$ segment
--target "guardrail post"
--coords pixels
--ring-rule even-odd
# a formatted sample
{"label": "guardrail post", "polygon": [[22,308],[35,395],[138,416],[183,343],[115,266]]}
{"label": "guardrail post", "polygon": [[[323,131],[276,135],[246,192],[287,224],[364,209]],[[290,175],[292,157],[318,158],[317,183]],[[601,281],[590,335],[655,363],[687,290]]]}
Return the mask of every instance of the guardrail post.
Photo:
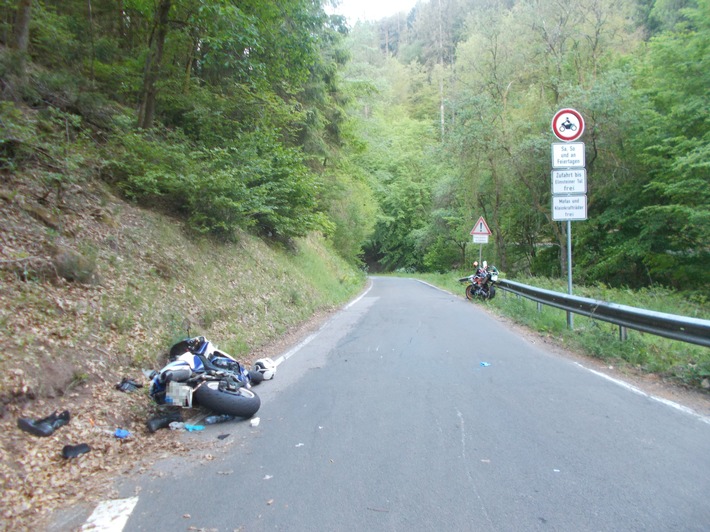
{"label": "guardrail post", "polygon": [[[501,280],[500,285],[503,290],[513,293],[518,299],[522,297],[533,300],[540,304],[554,307],[566,311],[569,319],[573,313],[614,324],[620,327],[618,336],[622,341],[628,339],[628,329],[631,329],[679,341],[710,347],[710,320],[676,315],[595,300],[537,288],[506,280]],[[572,323],[568,323],[571,329]]]}
{"label": "guardrail post", "polygon": [[621,342],[628,340],[628,331],[627,327],[620,325],[619,328],[619,338]]}
{"label": "guardrail post", "polygon": [[542,303],[538,302],[537,303],[537,309],[538,313],[542,312]]}

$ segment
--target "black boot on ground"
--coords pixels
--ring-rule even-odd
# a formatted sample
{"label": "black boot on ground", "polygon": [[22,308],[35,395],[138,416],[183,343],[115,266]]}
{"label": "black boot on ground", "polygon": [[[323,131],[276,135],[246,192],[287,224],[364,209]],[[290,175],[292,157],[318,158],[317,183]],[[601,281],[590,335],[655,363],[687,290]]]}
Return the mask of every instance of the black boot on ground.
{"label": "black boot on ground", "polygon": [[154,433],[158,430],[163,428],[167,428],[171,422],[183,422],[181,411],[171,412],[165,414],[159,415],[148,420],[146,423],[149,433]]}
{"label": "black boot on ground", "polygon": [[29,418],[19,418],[17,423],[19,428],[26,432],[39,437],[46,437],[51,436],[56,429],[67,424],[70,419],[70,412],[65,410],[61,413],[53,412],[51,415],[39,420],[33,420]]}
{"label": "black boot on ground", "polygon": [[74,458],[91,450],[88,444],[83,443],[76,445],[65,445],[62,451],[62,456],[66,459]]}

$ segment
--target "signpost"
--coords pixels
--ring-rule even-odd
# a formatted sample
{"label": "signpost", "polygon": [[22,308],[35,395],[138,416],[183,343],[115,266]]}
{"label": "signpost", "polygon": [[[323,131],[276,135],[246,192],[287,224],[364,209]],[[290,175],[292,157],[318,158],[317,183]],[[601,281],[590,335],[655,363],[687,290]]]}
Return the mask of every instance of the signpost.
{"label": "signpost", "polygon": [[571,194],[586,194],[587,190],[586,179],[586,169],[571,168],[563,170],[552,170],[551,175],[552,195]]}
{"label": "signpost", "polygon": [[[585,128],[584,120],[580,113],[573,109],[565,108],[558,111],[553,117],[551,124],[552,132],[564,143],[552,143],[552,169],[551,176],[552,198],[552,220],[557,221],[567,221],[567,249],[568,293],[572,295],[571,220],[587,220],[587,192],[585,152],[585,145],[581,142],[573,142],[581,137]],[[572,312],[567,312],[567,322],[569,330],[573,328]]]}
{"label": "signpost", "polygon": [[492,233],[489,228],[483,217],[481,216],[476,223],[470,233],[473,237],[473,243],[477,243],[481,244],[479,248],[479,264],[482,260],[482,243],[483,244],[488,244],[488,238]]}
{"label": "signpost", "polygon": [[584,131],[585,126],[584,121],[580,113],[573,109],[567,108],[563,108],[554,115],[551,126],[554,134],[561,140],[567,142],[571,142],[581,137]]}
{"label": "signpost", "polygon": [[552,144],[552,164],[553,168],[583,168],[586,166],[585,155],[585,144],[580,142],[581,143],[567,143],[569,144],[556,143]]}

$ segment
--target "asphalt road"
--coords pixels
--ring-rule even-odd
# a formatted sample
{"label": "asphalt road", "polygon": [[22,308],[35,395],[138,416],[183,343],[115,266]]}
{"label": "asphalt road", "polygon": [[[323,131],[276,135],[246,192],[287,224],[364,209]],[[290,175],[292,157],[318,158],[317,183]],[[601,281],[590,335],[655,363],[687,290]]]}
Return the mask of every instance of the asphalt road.
{"label": "asphalt road", "polygon": [[245,421],[209,426],[204,432],[186,435],[186,441],[216,441],[218,450],[197,450],[192,458],[179,457],[157,464],[153,473],[124,481],[119,489],[124,496],[138,495],[138,500],[124,531],[232,530],[331,531],[672,531],[708,530],[710,526],[710,422],[624,388],[515,334],[476,305],[414,280],[375,277],[370,292],[329,321],[310,342],[296,350],[279,367],[276,378],[256,388],[262,399],[259,427]]}

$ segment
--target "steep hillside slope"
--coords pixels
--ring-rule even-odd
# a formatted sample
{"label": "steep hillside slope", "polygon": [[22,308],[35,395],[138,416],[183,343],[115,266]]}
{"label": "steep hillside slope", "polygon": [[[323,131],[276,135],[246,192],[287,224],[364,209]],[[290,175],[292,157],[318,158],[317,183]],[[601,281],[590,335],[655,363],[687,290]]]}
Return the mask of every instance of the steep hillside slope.
{"label": "steep hillside slope", "polygon": [[[106,496],[107,479],[148,458],[171,438],[169,431],[148,435],[144,423],[152,408],[145,388],[129,395],[114,388],[123,377],[145,382],[142,369],[158,369],[164,361],[163,355],[172,341],[184,336],[188,321],[193,334],[203,334],[243,361],[250,362],[262,348],[309,319],[341,304],[360,290],[365,278],[334,255],[318,235],[295,241],[292,249],[271,247],[253,236],[242,234],[238,243],[228,245],[188,234],[179,219],[165,217],[118,200],[101,182],[80,182],[55,191],[30,176],[5,174],[0,185],[0,325],[2,340],[0,383],[0,488],[4,495],[0,518],[12,528],[24,528],[42,519],[59,506]],[[71,411],[71,422],[47,438],[36,438],[16,428],[18,416],[38,419],[65,409]],[[64,444],[88,443],[93,451],[69,462],[60,456]],[[118,440],[110,435],[118,426],[133,432],[132,440]]]}

